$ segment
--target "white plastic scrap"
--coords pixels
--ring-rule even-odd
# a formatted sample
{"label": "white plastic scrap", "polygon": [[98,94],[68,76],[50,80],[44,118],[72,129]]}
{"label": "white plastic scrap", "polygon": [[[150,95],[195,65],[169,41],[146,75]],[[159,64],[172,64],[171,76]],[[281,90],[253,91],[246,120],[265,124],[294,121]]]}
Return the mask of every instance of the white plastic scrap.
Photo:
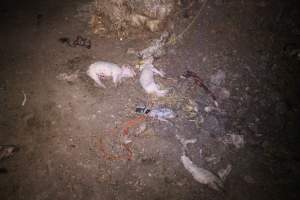
{"label": "white plastic scrap", "polygon": [[152,109],[149,113],[148,115],[153,118],[155,118],[161,121],[169,122],[168,121],[167,119],[171,119],[176,117],[176,115],[171,109],[167,108],[155,108],[157,109]]}
{"label": "white plastic scrap", "polygon": [[222,180],[211,172],[203,168],[201,168],[197,167],[185,154],[181,156],[181,161],[183,164],[186,170],[190,172],[195,180],[200,183],[208,185],[211,188],[218,191],[222,190],[224,188]]}

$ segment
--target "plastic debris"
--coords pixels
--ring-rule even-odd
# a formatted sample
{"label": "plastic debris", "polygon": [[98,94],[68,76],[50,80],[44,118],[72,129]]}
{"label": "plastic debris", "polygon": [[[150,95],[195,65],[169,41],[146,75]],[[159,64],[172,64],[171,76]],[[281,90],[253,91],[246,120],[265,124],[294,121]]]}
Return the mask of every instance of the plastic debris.
{"label": "plastic debris", "polygon": [[152,109],[149,113],[148,115],[153,118],[158,119],[158,120],[168,122],[168,119],[171,119],[176,117],[176,114],[173,112],[174,111],[168,108],[155,108],[157,109]]}
{"label": "plastic debris", "polygon": [[171,119],[176,117],[176,115],[173,110],[172,110],[168,108],[158,108],[150,109],[143,105],[139,105],[141,106],[137,106],[135,111],[140,114],[146,114],[148,116],[159,120],[162,121],[168,122],[168,119]]}
{"label": "plastic debris", "polygon": [[139,113],[140,114],[148,114],[150,112],[150,108],[149,110],[145,105],[139,105],[141,106],[137,106],[135,112]]}
{"label": "plastic debris", "polygon": [[218,191],[223,190],[224,186],[222,181],[219,177],[215,175],[211,172],[203,168],[196,166],[185,154],[181,156],[181,161],[183,164],[186,170],[190,172],[195,180],[200,183],[203,184],[207,185],[211,188]]}

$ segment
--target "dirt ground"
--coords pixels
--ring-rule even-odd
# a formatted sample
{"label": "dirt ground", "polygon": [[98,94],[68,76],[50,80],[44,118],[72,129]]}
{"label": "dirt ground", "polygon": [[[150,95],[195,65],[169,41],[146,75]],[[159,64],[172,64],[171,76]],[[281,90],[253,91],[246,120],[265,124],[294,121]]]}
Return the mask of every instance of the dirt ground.
{"label": "dirt ground", "polygon": [[[210,0],[199,18],[182,40],[169,47],[166,55],[155,61],[155,65],[166,72],[166,78],[155,77],[162,86],[172,88],[167,97],[155,98],[145,94],[139,83],[138,77],[126,80],[115,89],[111,81],[105,81],[106,89],[97,88],[85,73],[88,66],[95,61],[104,60],[120,64],[126,63],[135,64],[137,58],[127,53],[128,48],[139,50],[145,48],[156,35],[131,37],[121,40],[111,37],[100,37],[92,33],[88,25],[87,1],[80,0],[26,1],[1,1],[0,14],[1,27],[0,38],[0,144],[16,144],[21,150],[13,157],[0,163],[0,167],[7,167],[8,173],[0,174],[0,199],[123,199],[299,199],[299,155],[296,148],[299,143],[298,104],[299,87],[300,27],[296,19],[300,17],[299,9],[294,1],[257,0],[253,1],[233,0]],[[195,164],[216,174],[230,165],[232,169],[224,181],[224,191],[217,191],[197,182],[181,163],[182,147],[175,135],[189,139],[196,138],[197,142],[188,146],[187,154]],[[169,123],[148,118],[130,129],[125,140],[121,128],[129,121],[139,116],[135,111],[136,105],[145,104],[151,107],[164,106],[174,110],[178,116]],[[219,108],[215,109],[211,96],[190,81],[179,78],[187,69],[197,73],[217,97]],[[59,38],[66,37],[74,40],[78,34],[91,40],[92,48],[77,47],[73,48],[59,42]],[[188,13],[184,13],[182,21],[176,25],[176,31],[182,30],[197,12],[197,6]],[[244,140],[244,144],[234,145],[229,138],[238,135]],[[189,99],[197,104],[198,112],[190,112]],[[60,80],[63,73],[75,76],[72,80]],[[131,141],[125,147],[125,141]]]}

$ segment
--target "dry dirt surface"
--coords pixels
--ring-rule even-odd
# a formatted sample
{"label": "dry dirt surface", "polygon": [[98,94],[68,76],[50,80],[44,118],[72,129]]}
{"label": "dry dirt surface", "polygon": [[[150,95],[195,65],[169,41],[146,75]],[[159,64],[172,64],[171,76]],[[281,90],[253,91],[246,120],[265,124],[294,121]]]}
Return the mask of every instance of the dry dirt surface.
{"label": "dry dirt surface", "polygon": [[[299,155],[296,150],[299,143],[299,131],[298,114],[300,41],[299,10],[296,1],[255,0],[210,0],[197,20],[181,41],[168,47],[166,55],[155,61],[155,66],[166,72],[166,78],[154,77],[158,83],[171,91],[166,97],[156,98],[145,94],[139,83],[139,71],[135,78],[126,80],[116,88],[110,80],[105,80],[106,89],[98,88],[86,75],[87,66],[96,61],[104,60],[120,64],[137,64],[137,58],[127,52],[129,48],[140,50],[146,47],[154,36],[139,36],[120,39],[107,35],[103,37],[93,34],[88,24],[89,18],[88,5],[92,2],[80,0],[27,1],[7,0],[0,2],[0,145],[16,145],[20,150],[12,157],[0,162],[0,168],[6,168],[7,172],[0,173],[0,200],[27,199],[36,200],[57,199],[108,200],[147,199],[151,200],[166,199],[244,199],[299,199]],[[222,169],[228,169],[228,175],[223,179],[224,188],[218,191],[196,181],[184,167],[180,159],[183,154],[183,146],[177,138],[197,139],[184,150],[194,164],[217,175]],[[141,104],[145,104],[151,108],[166,107],[173,109],[177,116],[168,123],[137,114],[134,109]],[[216,97],[219,107],[215,106],[210,95],[201,88],[197,87],[192,80],[179,78],[187,70],[195,71]],[[174,30],[178,32],[191,22],[201,5],[200,1],[180,15],[181,19]],[[73,47],[61,42],[60,38],[75,39],[78,35],[91,40],[91,48]]]}

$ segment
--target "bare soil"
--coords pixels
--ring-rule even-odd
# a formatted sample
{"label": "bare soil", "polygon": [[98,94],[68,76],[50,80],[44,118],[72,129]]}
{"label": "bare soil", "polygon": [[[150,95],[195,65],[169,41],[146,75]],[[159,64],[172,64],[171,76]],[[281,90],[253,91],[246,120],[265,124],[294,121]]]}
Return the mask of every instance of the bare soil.
{"label": "bare soil", "polygon": [[[104,60],[120,64],[126,63],[135,64],[138,58],[126,53],[128,48],[143,49],[157,36],[141,35],[120,40],[114,37],[100,37],[93,34],[88,24],[89,14],[84,8],[91,2],[82,0],[22,1],[1,1],[0,14],[1,27],[0,38],[0,144],[16,144],[21,150],[13,157],[0,163],[1,167],[7,168],[8,173],[0,175],[0,199],[141,199],[298,199],[299,159],[297,148],[299,141],[298,105],[299,85],[299,23],[296,19],[300,14],[295,0],[286,2],[271,0],[243,1],[238,0],[210,1],[203,12],[182,40],[169,47],[166,55],[156,61],[155,65],[166,72],[166,78],[155,79],[163,86],[173,88],[168,97],[158,99],[145,94],[136,77],[125,81],[116,89],[110,80],[104,81],[108,89],[98,88],[85,74],[87,67],[95,61]],[[176,134],[188,139],[196,138],[197,142],[188,146],[187,154],[195,164],[215,173],[231,164],[233,169],[224,182],[224,192],[219,192],[195,181],[181,163],[182,146],[175,137]],[[164,106],[172,108],[178,116],[169,123],[147,118],[144,122],[130,128],[127,139],[132,141],[125,147],[121,129],[126,122],[136,118],[135,107],[142,103],[151,107]],[[184,80],[179,77],[187,70],[191,70],[197,73],[217,97],[219,109],[206,113],[205,107],[214,105],[211,98],[204,90],[195,86],[191,80]],[[91,49],[78,46],[74,48],[59,42],[59,38],[66,37],[74,39],[79,35],[91,39],[92,45]],[[181,15],[183,20],[176,24],[176,31],[183,30],[197,12],[197,5]],[[193,121],[182,108],[188,99],[195,101],[199,110]],[[229,134],[242,135],[246,143],[239,148],[225,142]],[[72,80],[66,81],[58,78],[61,73],[78,76]],[[27,99],[23,107],[24,93]],[[141,124],[147,128],[141,131]]]}

